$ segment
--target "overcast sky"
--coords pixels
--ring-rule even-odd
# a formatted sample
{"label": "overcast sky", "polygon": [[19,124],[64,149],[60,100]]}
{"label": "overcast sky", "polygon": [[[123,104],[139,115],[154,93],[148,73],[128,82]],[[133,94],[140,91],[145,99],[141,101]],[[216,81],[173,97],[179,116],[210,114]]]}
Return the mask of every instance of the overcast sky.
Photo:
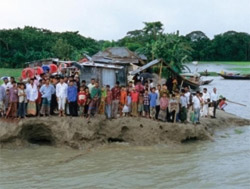
{"label": "overcast sky", "polygon": [[232,30],[250,33],[250,0],[0,0],[0,29],[7,28],[5,29],[28,26],[32,26],[49,29],[53,31],[79,31],[82,35],[96,39],[115,40],[122,38],[129,31],[143,28],[143,22],[161,21],[164,25],[164,31],[168,33],[179,30],[181,34],[186,34],[195,30],[200,30],[204,32],[211,38],[216,34],[222,33],[229,30]]}

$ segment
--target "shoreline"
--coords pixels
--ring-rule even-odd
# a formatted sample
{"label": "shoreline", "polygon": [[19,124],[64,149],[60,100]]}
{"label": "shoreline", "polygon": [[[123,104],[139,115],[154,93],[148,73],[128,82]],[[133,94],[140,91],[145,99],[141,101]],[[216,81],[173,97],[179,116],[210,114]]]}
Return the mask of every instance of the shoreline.
{"label": "shoreline", "polygon": [[139,117],[124,117],[112,120],[108,120],[103,116],[98,115],[87,124],[87,120],[79,117],[67,117],[63,118],[53,117],[29,118],[14,122],[0,120],[0,148],[8,148],[13,149],[23,147],[29,147],[31,144],[46,145],[58,147],[69,147],[75,149],[88,149],[97,147],[101,145],[116,142],[125,142],[131,145],[144,146],[163,144],[184,143],[190,140],[209,140],[213,141],[213,135],[217,129],[238,126],[245,126],[250,125],[250,120],[238,117],[238,116],[218,110],[216,119],[206,118],[201,118],[201,124],[198,125],[178,123],[171,123],[161,122]]}

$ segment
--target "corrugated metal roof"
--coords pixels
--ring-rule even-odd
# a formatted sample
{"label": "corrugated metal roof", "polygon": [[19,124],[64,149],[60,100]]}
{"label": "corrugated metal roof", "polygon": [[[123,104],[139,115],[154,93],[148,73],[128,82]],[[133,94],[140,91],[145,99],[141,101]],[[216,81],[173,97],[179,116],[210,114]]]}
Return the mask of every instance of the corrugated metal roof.
{"label": "corrugated metal roof", "polygon": [[96,54],[92,57],[93,61],[98,62],[109,63],[118,64],[139,63],[139,61],[140,57],[125,47],[112,47],[108,48],[103,51],[101,51]]}
{"label": "corrugated metal roof", "polygon": [[156,59],[152,61],[141,67],[140,67],[137,69],[129,72],[129,74],[134,75],[152,66],[160,62],[162,60],[160,59]]}
{"label": "corrugated metal roof", "polygon": [[123,69],[123,66],[112,65],[108,64],[104,64],[91,62],[83,62],[85,63],[80,63],[81,66],[97,67],[100,67],[110,69]]}

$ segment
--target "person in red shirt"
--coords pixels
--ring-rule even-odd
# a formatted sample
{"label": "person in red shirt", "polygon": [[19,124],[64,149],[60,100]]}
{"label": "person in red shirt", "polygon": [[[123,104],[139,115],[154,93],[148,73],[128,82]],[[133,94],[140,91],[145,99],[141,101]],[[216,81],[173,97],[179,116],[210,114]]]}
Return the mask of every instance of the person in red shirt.
{"label": "person in red shirt", "polygon": [[112,118],[115,118],[116,120],[118,111],[120,98],[121,93],[120,92],[119,81],[117,81],[115,87],[112,88]]}
{"label": "person in red shirt", "polygon": [[107,119],[111,119],[111,111],[112,97],[112,90],[111,92],[110,87],[108,84],[106,87],[106,91],[105,106],[105,112]]}
{"label": "person in red shirt", "polygon": [[83,116],[84,114],[84,108],[86,103],[87,97],[86,99],[86,94],[84,90],[84,87],[80,87],[80,91],[78,92],[78,96],[77,100],[79,108],[80,114],[80,116]]}
{"label": "person in red shirt", "polygon": [[137,117],[138,115],[138,110],[137,112],[138,106],[137,108],[138,104],[139,94],[134,87],[132,91],[130,94],[131,94],[132,108],[131,115]]}

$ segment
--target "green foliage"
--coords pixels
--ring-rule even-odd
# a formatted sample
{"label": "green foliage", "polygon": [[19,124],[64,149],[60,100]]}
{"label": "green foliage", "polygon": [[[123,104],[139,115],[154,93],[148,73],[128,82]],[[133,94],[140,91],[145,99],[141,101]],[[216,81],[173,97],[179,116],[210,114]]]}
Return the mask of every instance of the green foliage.
{"label": "green foliage", "polygon": [[82,54],[85,53],[92,55],[99,51],[101,47],[99,43],[93,39],[89,38],[85,38],[76,32],[65,32],[61,33],[55,32],[51,32],[50,30],[31,27],[25,27],[22,29],[19,28],[7,30],[0,30],[0,67],[6,67],[13,68],[24,67],[25,62],[53,57],[57,57],[63,59],[69,59],[78,60],[82,58]]}
{"label": "green foliage", "polygon": [[82,36],[77,32],[55,32],[45,29],[26,26],[22,29],[20,28],[5,30],[7,29],[0,30],[0,67],[19,68],[24,67],[24,63],[27,62],[40,59],[44,59],[53,57],[68,60],[77,60],[81,59],[84,53],[91,56],[101,50],[103,50],[109,47],[120,46],[124,46],[131,50],[139,54],[144,54],[148,59],[150,61],[156,58],[162,58],[173,67],[176,71],[180,71],[183,62],[192,61],[250,61],[250,35],[246,33],[231,31],[222,34],[216,35],[213,39],[209,39],[202,31],[194,31],[184,36],[180,36],[179,32],[170,34],[164,33],[164,28],[162,23],[158,21],[156,22],[144,22],[144,28],[131,31],[128,31],[126,36],[119,40],[115,41],[109,41],[103,40],[97,41],[93,39]]}

